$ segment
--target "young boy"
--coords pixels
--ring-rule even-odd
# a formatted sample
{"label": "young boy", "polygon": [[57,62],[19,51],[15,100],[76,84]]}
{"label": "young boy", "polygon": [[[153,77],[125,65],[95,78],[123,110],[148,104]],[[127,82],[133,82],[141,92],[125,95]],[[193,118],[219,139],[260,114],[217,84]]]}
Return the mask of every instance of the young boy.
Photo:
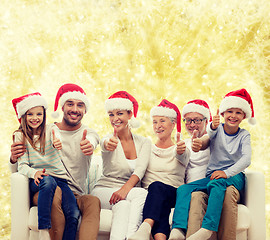
{"label": "young boy", "polygon": [[[198,239],[202,240],[211,238],[218,229],[226,187],[233,185],[239,192],[244,188],[245,180],[245,176],[243,172],[250,164],[251,160],[251,151],[250,136],[249,132],[239,127],[243,119],[247,118],[250,124],[255,124],[254,113],[251,97],[245,89],[241,89],[229,93],[223,98],[216,116],[213,117],[213,121],[208,127],[207,131],[210,139],[210,158],[206,173],[206,178],[180,186],[177,191],[177,197],[173,219],[173,229],[171,232],[169,240],[178,240],[185,239],[185,233],[187,229],[188,217],[191,195],[195,191],[207,191],[209,197],[207,210],[202,223],[202,227],[197,232],[190,236],[187,240],[193,240]],[[220,124],[219,111],[224,120],[225,124]]]}

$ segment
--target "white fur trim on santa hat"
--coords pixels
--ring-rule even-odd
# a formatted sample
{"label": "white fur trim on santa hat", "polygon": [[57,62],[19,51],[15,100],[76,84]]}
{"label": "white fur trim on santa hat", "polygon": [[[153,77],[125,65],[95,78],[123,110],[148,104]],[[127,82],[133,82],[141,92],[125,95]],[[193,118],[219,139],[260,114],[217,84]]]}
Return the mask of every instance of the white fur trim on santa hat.
{"label": "white fur trim on santa hat", "polygon": [[238,108],[242,110],[246,115],[245,118],[250,119],[252,114],[252,111],[250,105],[247,101],[240,97],[233,96],[229,96],[222,99],[219,109],[220,114],[224,113],[227,109],[234,108]]}
{"label": "white fur trim on santa hat", "polygon": [[86,113],[89,109],[90,105],[88,99],[86,95],[79,91],[71,91],[64,93],[61,97],[59,103],[62,108],[63,106],[67,100],[71,99],[82,100],[80,101],[84,102],[86,109]]}
{"label": "white fur trim on santa hat", "polygon": [[208,122],[210,118],[210,114],[209,109],[208,109],[205,107],[204,106],[193,103],[188,103],[190,104],[187,104],[183,107],[182,116],[186,116],[184,115],[191,112],[196,112],[202,115],[207,118]]}
{"label": "white fur trim on santa hat", "polygon": [[105,102],[105,108],[107,112],[114,110],[128,110],[133,111],[133,104],[129,99],[123,98],[110,98],[112,99],[107,99]]}
{"label": "white fur trim on santa hat", "polygon": [[30,109],[34,107],[41,106],[43,106],[46,110],[48,107],[48,105],[46,101],[42,96],[38,95],[31,95],[33,96],[29,96],[18,103],[17,102],[16,108],[18,115],[18,119],[19,119]]}
{"label": "white fur trim on santa hat", "polygon": [[170,108],[158,106],[156,106],[151,109],[150,114],[151,117],[156,116],[163,116],[171,118],[177,118],[177,114],[176,111]]}

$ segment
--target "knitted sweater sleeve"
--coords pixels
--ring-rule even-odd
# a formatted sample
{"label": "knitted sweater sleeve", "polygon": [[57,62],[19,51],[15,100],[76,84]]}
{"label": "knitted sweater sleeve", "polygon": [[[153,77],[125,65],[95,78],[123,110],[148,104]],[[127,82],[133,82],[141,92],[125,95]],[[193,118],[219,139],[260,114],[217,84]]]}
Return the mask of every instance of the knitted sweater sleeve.
{"label": "knitted sweater sleeve", "polygon": [[211,124],[210,122],[207,126],[206,130],[208,135],[210,139],[210,140],[216,135],[218,130],[220,127],[221,125],[222,127],[222,123],[221,122],[217,129],[214,129],[216,130],[211,129]]}
{"label": "knitted sweater sleeve", "polygon": [[251,150],[250,135],[248,132],[242,139],[240,143],[241,145],[241,156],[239,160],[234,164],[232,166],[225,170],[224,171],[228,178],[234,176],[243,171],[251,164]]}
{"label": "knitted sweater sleeve", "polygon": [[93,147],[95,150],[98,145],[100,141],[99,134],[98,136],[97,132],[92,129],[88,128],[87,131],[86,139],[88,139],[93,146]]}
{"label": "knitted sweater sleeve", "polygon": [[135,169],[133,173],[135,175],[141,180],[143,177],[148,166],[151,154],[151,144],[152,146],[150,139],[144,137],[140,137],[140,140],[139,140],[138,136],[134,135],[135,142],[135,146],[137,141],[141,141],[139,145],[142,147],[139,149],[138,150],[136,146],[137,156],[137,160]]}
{"label": "knitted sweater sleeve", "polygon": [[187,167],[187,166],[189,162],[190,156],[190,151],[186,146],[186,149],[184,153],[180,155],[176,153],[176,158],[179,162],[183,164],[183,166]]}

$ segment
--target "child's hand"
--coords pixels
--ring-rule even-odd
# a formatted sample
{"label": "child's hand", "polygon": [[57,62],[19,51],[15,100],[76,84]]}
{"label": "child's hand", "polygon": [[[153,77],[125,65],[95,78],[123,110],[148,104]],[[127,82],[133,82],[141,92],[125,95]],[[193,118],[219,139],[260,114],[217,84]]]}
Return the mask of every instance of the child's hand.
{"label": "child's hand", "polygon": [[114,151],[117,147],[119,141],[117,137],[117,133],[115,127],[114,129],[114,134],[109,140],[105,142],[105,149],[109,151]]}
{"label": "child's hand", "polygon": [[193,152],[199,152],[201,150],[202,146],[202,140],[199,138],[198,137],[199,131],[198,130],[194,130],[193,133],[191,140],[192,142],[191,148]]}
{"label": "child's hand", "polygon": [[180,134],[178,131],[177,135],[177,139],[176,146],[177,146],[176,150],[178,155],[181,155],[185,152],[186,148],[185,142],[182,140],[180,140]]}
{"label": "child's hand", "polygon": [[219,110],[218,108],[217,113],[214,117],[213,115],[213,117],[211,125],[211,127],[213,130],[217,129],[220,123],[220,119]]}
{"label": "child's hand", "polygon": [[219,171],[214,171],[211,176],[210,179],[211,180],[215,179],[224,178],[225,178],[226,180],[227,176],[224,171],[218,170]]}
{"label": "child's hand", "polygon": [[60,140],[61,139],[56,138],[54,129],[52,130],[53,140],[53,144],[54,148],[58,149],[56,150],[61,150],[62,148],[62,144]]}
{"label": "child's hand", "polygon": [[49,175],[45,173],[45,169],[42,170],[44,171],[37,171],[34,176],[34,181],[37,186],[39,185],[41,179],[43,179],[43,176],[47,176]]}
{"label": "child's hand", "polygon": [[80,143],[80,147],[82,151],[84,154],[84,155],[88,156],[92,155],[94,151],[94,147],[93,146],[87,138],[86,139],[87,134],[87,130],[85,129],[83,133],[83,135],[82,139]]}

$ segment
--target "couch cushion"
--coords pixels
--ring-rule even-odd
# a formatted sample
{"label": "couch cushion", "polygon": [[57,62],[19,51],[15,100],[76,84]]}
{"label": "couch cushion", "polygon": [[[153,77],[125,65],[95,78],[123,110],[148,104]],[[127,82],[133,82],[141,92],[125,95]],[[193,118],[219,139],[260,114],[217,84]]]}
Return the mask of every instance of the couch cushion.
{"label": "couch cushion", "polygon": [[[238,204],[238,215],[237,230],[244,230],[249,228],[250,227],[251,219],[250,212],[248,208],[244,205],[240,204]],[[112,211],[107,209],[101,209],[100,218],[100,232],[106,233],[110,232],[111,227],[112,215]],[[30,209],[29,220],[28,224],[30,229],[36,231],[38,231],[38,224],[37,207],[35,206]],[[174,209],[172,209],[169,219],[170,224],[172,224],[172,220],[173,214]]]}
{"label": "couch cushion", "polygon": [[105,231],[106,233],[110,232],[111,228],[112,218],[112,210],[105,209],[101,209],[100,216],[100,227],[99,231],[104,233]]}
{"label": "couch cushion", "polygon": [[250,211],[245,205],[239,204],[238,205],[238,217],[237,226],[237,230],[244,230],[249,228],[251,224],[251,216]]}
{"label": "couch cushion", "polygon": [[[240,204],[238,204],[238,216],[237,227],[237,231],[241,230],[247,230],[250,226],[251,222],[251,218],[249,209],[244,205]],[[174,207],[171,211],[169,218],[169,222],[171,226],[172,223],[172,219],[173,217]]]}
{"label": "couch cushion", "polygon": [[37,206],[33,206],[35,207],[31,207],[30,210],[28,222],[28,225],[31,230],[38,231],[38,210]]}
{"label": "couch cushion", "polygon": [[[100,213],[100,232],[103,233],[109,233],[111,229],[112,215],[112,211],[107,209],[102,209]],[[35,206],[30,209],[28,224],[29,228],[34,231],[38,231],[38,211],[36,206]]]}

